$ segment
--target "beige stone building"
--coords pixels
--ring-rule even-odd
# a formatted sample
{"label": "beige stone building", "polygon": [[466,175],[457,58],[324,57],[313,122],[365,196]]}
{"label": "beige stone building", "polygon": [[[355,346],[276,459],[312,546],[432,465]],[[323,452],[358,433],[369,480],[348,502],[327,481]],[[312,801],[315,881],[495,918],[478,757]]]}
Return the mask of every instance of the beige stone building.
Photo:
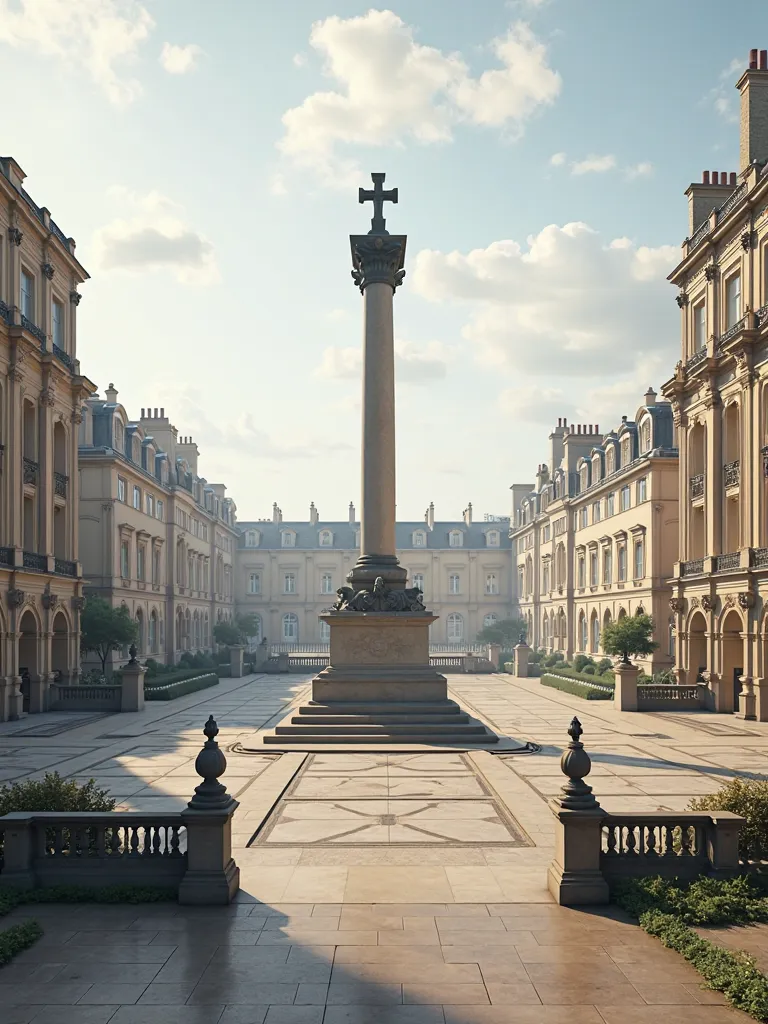
{"label": "beige stone building", "polygon": [[690,683],[702,677],[709,686],[711,706],[724,713],[738,708],[740,692],[757,703],[758,718],[768,720],[768,437],[768,52],[752,50],[748,67],[736,83],[741,97],[739,169],[731,172],[703,172],[702,181],[688,186],[689,236],[683,243],[681,261],[670,276],[681,312],[681,361],[663,391],[673,405],[680,443],[681,514],[679,542],[680,558],[673,576],[679,678]]}
{"label": "beige stone building", "polygon": [[[131,420],[111,384],[102,399],[94,395],[84,406],[79,449],[81,555],[87,592],[101,594],[114,606],[125,605],[139,626],[139,654],[172,665],[186,651],[210,653],[214,648],[213,627],[221,619],[231,620],[234,614],[234,560],[237,538],[235,506],[223,485],[210,484],[198,474],[198,447],[189,437],[180,437],[162,409],[142,409],[139,420]],[[124,661],[128,652],[114,658],[115,667]]]}
{"label": "beige stone building", "polygon": [[601,656],[600,637],[603,626],[616,618],[643,612],[653,616],[659,648],[651,657],[637,661],[649,674],[671,666],[673,659],[673,636],[669,605],[671,591],[668,582],[677,554],[678,512],[678,461],[671,406],[649,389],[633,420],[624,417],[617,428],[601,435],[598,425],[568,425],[562,418],[549,436],[549,461],[537,467],[536,486],[523,495],[523,487],[515,488],[514,524],[510,533],[514,548],[521,615],[527,621],[530,646],[562,651],[568,659],[577,653]]}
{"label": "beige stone building", "polygon": [[[238,523],[239,536],[236,563],[236,599],[239,610],[256,613],[261,628],[253,643],[266,636],[270,642],[290,644],[327,642],[327,625],[318,619],[318,614],[332,605],[359,553],[359,526],[351,503],[347,522],[322,522],[313,503],[310,507],[308,521],[286,522],[275,503],[271,520]],[[423,521],[397,523],[397,558],[408,571],[409,585],[421,587],[427,607],[440,617],[432,628],[431,641],[436,644],[462,645],[474,641],[479,630],[513,614],[513,581],[508,517],[489,516],[481,522],[473,521],[471,504],[458,521],[436,522],[431,504]]]}
{"label": "beige stone building", "polygon": [[0,158],[0,629],[0,721],[17,716],[21,710],[42,711],[48,706],[50,682],[56,677],[68,681],[79,673],[79,617],[82,601],[78,547],[77,436],[81,405],[95,388],[81,373],[76,356],[76,317],[80,284],[89,277],[75,256],[75,241],[65,236],[45,208],[38,207],[23,187],[25,174],[12,157]]}

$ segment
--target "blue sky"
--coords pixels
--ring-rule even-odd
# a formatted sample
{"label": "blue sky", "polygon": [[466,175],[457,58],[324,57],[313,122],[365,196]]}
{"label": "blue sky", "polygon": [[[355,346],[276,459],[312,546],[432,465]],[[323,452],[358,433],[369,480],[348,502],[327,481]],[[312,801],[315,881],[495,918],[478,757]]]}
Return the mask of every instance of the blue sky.
{"label": "blue sky", "polygon": [[277,500],[287,518],[304,518],[313,499],[323,518],[342,518],[359,492],[359,361],[362,303],[350,279],[348,234],[367,230],[370,214],[357,204],[356,188],[378,169],[400,190],[400,204],[387,210],[389,228],[408,234],[407,278],[395,299],[398,354],[398,515],[418,519],[433,500],[438,518],[457,518],[469,500],[477,513],[508,514],[509,484],[530,479],[547,452],[546,434],[559,416],[609,426],[634,413],[646,388],[668,379],[679,356],[679,315],[667,277],[687,230],[686,186],[706,169],[738,171],[737,79],[752,46],[768,46],[768,17],[758,0],[742,0],[739,19],[724,17],[723,1],[531,0],[408,0],[378,9],[343,0],[293,0],[285,5],[249,0],[0,0],[0,52],[6,80],[18,85],[18,101],[3,110],[2,150],[25,168],[29,192],[78,243],[78,255],[91,274],[80,306],[78,355],[84,371],[102,390],[113,380],[129,412],[161,404],[179,428],[199,441],[203,476],[227,484],[241,519],[266,517]]}

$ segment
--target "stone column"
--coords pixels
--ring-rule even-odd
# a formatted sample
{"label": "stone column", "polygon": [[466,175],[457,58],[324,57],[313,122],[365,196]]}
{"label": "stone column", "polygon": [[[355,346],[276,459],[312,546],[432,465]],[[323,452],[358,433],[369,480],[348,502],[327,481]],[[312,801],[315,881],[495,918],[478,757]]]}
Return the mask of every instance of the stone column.
{"label": "stone column", "polygon": [[638,667],[628,662],[619,662],[614,669],[615,678],[614,709],[621,711],[638,711],[637,685]]}
{"label": "stone column", "polygon": [[244,673],[244,646],[240,645],[234,645],[230,647],[230,672],[232,678],[241,678]]}
{"label": "stone column", "polygon": [[515,653],[514,674],[516,678],[527,678],[528,674],[528,665],[530,652],[530,648],[523,638],[514,648]]}
{"label": "stone column", "polygon": [[132,644],[129,650],[130,660],[122,670],[121,703],[120,712],[134,712],[143,711],[145,707],[144,685],[145,669],[136,659],[136,646]]}

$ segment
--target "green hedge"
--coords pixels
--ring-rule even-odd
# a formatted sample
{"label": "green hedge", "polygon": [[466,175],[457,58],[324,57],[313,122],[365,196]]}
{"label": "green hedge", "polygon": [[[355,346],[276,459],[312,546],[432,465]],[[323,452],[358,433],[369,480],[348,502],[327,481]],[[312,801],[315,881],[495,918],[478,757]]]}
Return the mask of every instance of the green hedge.
{"label": "green hedge", "polygon": [[146,700],[162,700],[167,701],[219,684],[219,678],[216,672],[201,673],[194,671],[190,674],[185,673],[183,678],[175,682],[168,681],[168,677],[158,677],[158,682],[150,686],[145,685],[144,694]]}
{"label": "green hedge", "polygon": [[550,671],[569,678],[587,683],[595,684],[595,683],[613,688],[615,684],[615,678],[613,672],[602,675],[595,673],[580,672],[568,666],[553,666]]}
{"label": "green hedge", "polygon": [[613,693],[598,689],[588,683],[575,680],[564,679],[545,673],[541,678],[541,684],[572,694],[587,700],[613,700]]}

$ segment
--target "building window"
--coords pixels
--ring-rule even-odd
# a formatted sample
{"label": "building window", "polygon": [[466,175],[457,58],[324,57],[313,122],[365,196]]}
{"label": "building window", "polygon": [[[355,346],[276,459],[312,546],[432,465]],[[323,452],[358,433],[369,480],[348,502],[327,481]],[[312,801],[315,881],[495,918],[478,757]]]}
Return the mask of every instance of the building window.
{"label": "building window", "polygon": [[637,502],[638,504],[647,500],[647,478],[643,477],[637,481]]}
{"label": "building window", "polygon": [[463,532],[456,530],[449,533],[449,547],[463,547]]}
{"label": "building window", "polygon": [[452,595],[456,595],[460,593],[460,578],[458,574],[453,574],[449,576],[449,593]]}
{"label": "building window", "polygon": [[145,494],[145,513],[150,516],[154,516],[154,496],[150,494]]}
{"label": "building window", "polygon": [[248,583],[248,594],[261,594],[261,581],[259,573],[250,573]]}
{"label": "building window", "polygon": [[606,474],[609,475],[615,471],[615,450],[612,444],[606,454]]}
{"label": "building window", "polygon": [[331,531],[327,530],[320,531],[319,542],[320,546],[332,546],[333,542],[333,535]]}
{"label": "building window", "polygon": [[592,522],[596,523],[600,522],[601,518],[601,503],[598,501],[593,503],[592,508]]}
{"label": "building window", "polygon": [[494,613],[489,613],[484,616],[483,623],[483,628],[491,628],[495,627],[498,620],[498,616]]}
{"label": "building window", "polygon": [[578,559],[578,585],[579,589],[584,589],[586,584],[586,565],[584,556],[580,555]]}
{"label": "building window", "polygon": [[146,550],[144,545],[139,545],[137,549],[137,580],[141,581],[145,581],[145,554]]}
{"label": "building window", "polygon": [[706,304],[702,302],[693,307],[693,332],[694,352],[698,352],[703,350],[706,344]]}
{"label": "building window", "polygon": [[140,510],[141,508],[141,491],[140,487],[134,485],[133,490],[133,508]]}
{"label": "building window", "polygon": [[164,515],[164,504],[162,500],[157,500],[155,508],[156,508],[156,518],[162,522]]}
{"label": "building window", "polygon": [[298,617],[293,613],[286,613],[282,619],[282,639],[286,642],[297,642],[299,634],[298,623]]}
{"label": "building window", "polygon": [[328,643],[330,640],[331,629],[329,623],[323,620],[320,620],[319,629],[319,637],[321,642]]}
{"label": "building window", "polygon": [[620,495],[620,510],[624,511],[630,508],[631,502],[629,485],[626,485],[621,488]]}
{"label": "building window", "polygon": [[587,623],[585,615],[582,613],[579,618],[579,650],[586,652],[588,643],[587,628]]}
{"label": "building window", "polygon": [[487,547],[500,547],[500,535],[498,531],[489,531],[486,536],[487,536]]}
{"label": "building window", "polygon": [[590,586],[598,586],[598,555],[596,551],[592,551],[590,554]]}
{"label": "building window", "polygon": [[595,615],[592,620],[591,624],[592,628],[592,653],[596,653],[599,651],[600,633],[600,625],[598,617]]}
{"label": "building window", "polygon": [[612,583],[612,552],[610,548],[605,548],[603,556],[603,584],[608,585]]}
{"label": "building window", "polygon": [[587,506],[581,508],[579,513],[580,517],[580,528],[586,528],[589,523],[589,510]]}
{"label": "building window", "polygon": [[738,273],[731,276],[726,282],[725,288],[726,292],[726,311],[727,321],[725,325],[726,330],[732,327],[738,322],[742,315],[741,308],[741,277]]}
{"label": "building window", "polygon": [[624,543],[618,547],[618,582],[625,582],[627,577],[627,552],[626,545]]}
{"label": "building window", "polygon": [[634,579],[640,579],[644,578],[644,544],[642,540],[635,541],[634,554]]}
{"label": "building window", "polygon": [[450,613],[447,618],[447,638],[449,642],[457,642],[463,640],[463,619],[461,615],[457,613]]}
{"label": "building window", "polygon": [[622,467],[628,466],[631,460],[631,441],[629,437],[626,437],[622,442],[621,451]]}
{"label": "building window", "polygon": [[412,543],[413,547],[426,547],[426,534],[423,530],[418,530],[413,532],[412,537]]}
{"label": "building window", "polygon": [[246,548],[255,548],[259,546],[259,532],[254,530],[248,530],[245,535],[245,544]]}
{"label": "building window", "polygon": [[324,573],[321,577],[321,594],[331,594],[334,592],[333,587],[333,581],[332,574],[328,573]]}
{"label": "building window", "polygon": [[542,589],[545,594],[550,591],[550,577],[549,566],[546,562],[543,567],[542,574]]}
{"label": "building window", "polygon": [[283,592],[286,594],[296,594],[296,581],[295,574],[291,573],[286,573],[284,576],[284,585]]}
{"label": "building window", "polygon": [[282,547],[295,547],[295,534],[291,531],[281,531],[281,541]]}
{"label": "building window", "polygon": [[650,451],[652,442],[651,431],[651,421],[647,419],[642,425],[640,431],[640,440],[641,452],[644,453]]}
{"label": "building window", "polygon": [[159,584],[160,580],[161,558],[161,553],[159,548],[156,548],[153,553],[152,580],[153,584]]}
{"label": "building window", "polygon": [[130,579],[130,549],[128,541],[121,541],[120,553],[121,577],[124,579]]}
{"label": "building window", "polygon": [[63,351],[65,347],[64,340],[64,308],[62,303],[54,299],[52,302],[52,336],[53,344]]}
{"label": "building window", "polygon": [[551,538],[551,528],[550,523],[544,526],[542,533],[542,541],[545,543],[549,542]]}
{"label": "building window", "polygon": [[614,515],[615,511],[615,492],[611,492],[607,497],[606,502],[606,513],[608,517]]}
{"label": "building window", "polygon": [[122,502],[125,502],[126,498],[126,482],[124,478],[118,476],[117,483],[117,499]]}
{"label": "building window", "polygon": [[424,577],[422,573],[413,574],[412,581],[413,588],[417,588],[423,592],[424,586]]}
{"label": "building window", "polygon": [[495,573],[486,574],[485,585],[485,591],[486,595],[497,595],[499,591],[497,577]]}
{"label": "building window", "polygon": [[34,323],[35,319],[34,286],[34,277],[22,268],[20,285],[21,295],[21,313],[28,319]]}

